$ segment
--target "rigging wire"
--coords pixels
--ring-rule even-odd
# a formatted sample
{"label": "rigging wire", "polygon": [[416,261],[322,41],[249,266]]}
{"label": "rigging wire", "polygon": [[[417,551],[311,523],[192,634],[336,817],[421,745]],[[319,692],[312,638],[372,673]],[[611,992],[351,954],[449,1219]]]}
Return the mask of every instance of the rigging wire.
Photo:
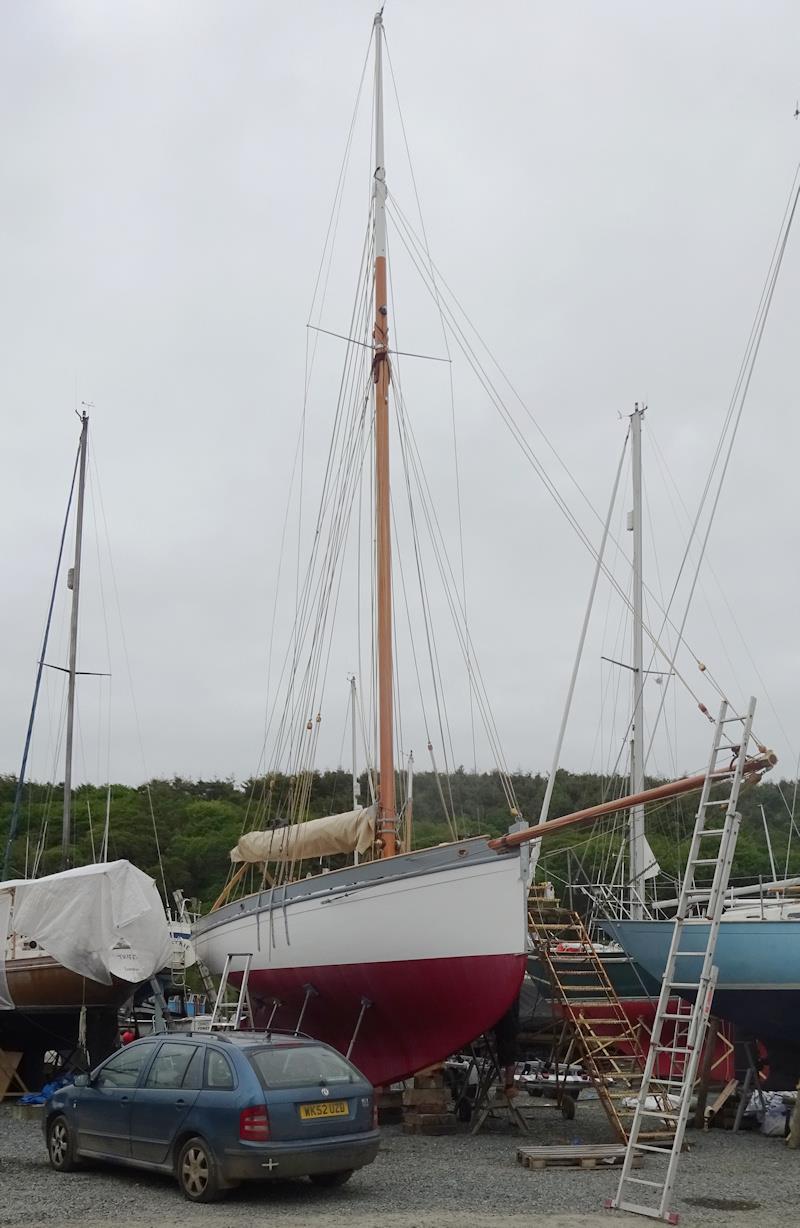
{"label": "rigging wire", "polygon": [[67,505],[60,538],[55,571],[45,624],[40,655],[36,675],[32,702],[23,750],[22,761],[16,784],[3,863],[3,880],[8,877],[12,847],[17,831],[26,770],[33,733],[33,728],[43,672],[58,584],[80,457],[80,444],[78,445],[68,496]]}
{"label": "rigging wire", "polygon": [[[478,380],[512,436],[541,481],[581,541],[596,561],[597,551],[587,533],[545,469],[502,398],[450,308],[443,300],[443,307],[448,325]],[[398,231],[408,254],[425,283],[425,272],[413,245],[420,243],[394,198],[389,196],[392,217],[398,224]],[[644,631],[656,650],[667,659],[672,659],[649,627],[645,627]],[[621,586],[605,564],[602,570],[623,601],[629,600]],[[701,701],[686,677],[675,668],[676,674],[702,711]],[[719,692],[719,685],[710,676],[708,680]]]}
{"label": "rigging wire", "polygon": [[141,725],[122,612],[122,608],[105,507],[98,467],[92,455],[92,463],[94,475],[94,484],[107,546],[107,554],[112,583],[112,588],[120,631],[120,637],[128,682],[139,754],[146,781],[144,786],[155,844],[165,906],[169,909],[169,900],[158,828],[146,760]]}
{"label": "rigging wire", "polygon": [[[679,628],[675,651],[669,664],[672,670],[682,640],[702,564],[730,462],[734,444],[741,421],[779,275],[800,196],[800,166],[798,164],[756,313],[734,387],[708,478],[702,494],[690,535],[690,542],[695,538],[712,484],[715,470],[723,455],[719,477],[699,549],[699,553]],[[689,542],[686,549],[664,618],[666,622],[689,554]],[[666,697],[662,696],[659,708],[659,716]],[[726,434],[729,441],[725,449]]]}
{"label": "rigging wire", "polygon": [[[384,42],[402,136],[420,223],[420,227],[439,319],[449,372],[450,411],[453,443],[453,451],[460,568],[465,627],[468,628],[468,611],[463,527],[461,485],[456,423],[454,378],[452,360],[447,329],[443,315],[434,265],[432,260],[416,177],[413,164],[388,41],[384,35]],[[469,685],[470,725],[473,756],[473,770],[477,772],[474,700],[471,678],[468,677]]]}

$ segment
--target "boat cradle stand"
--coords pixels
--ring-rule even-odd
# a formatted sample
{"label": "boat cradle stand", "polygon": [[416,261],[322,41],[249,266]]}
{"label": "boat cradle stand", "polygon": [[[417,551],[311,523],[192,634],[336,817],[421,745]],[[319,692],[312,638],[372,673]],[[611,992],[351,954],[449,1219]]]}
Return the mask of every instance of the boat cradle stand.
{"label": "boat cradle stand", "polygon": [[529,1133],[528,1123],[515,1101],[518,1089],[505,1085],[503,1073],[495,1050],[487,1037],[486,1052],[479,1057],[473,1048],[473,1059],[477,1069],[478,1079],[473,1116],[472,1135],[478,1134],[489,1118],[504,1118],[524,1133]]}
{"label": "boat cradle stand", "polygon": [[[239,1030],[242,1026],[253,1027],[254,1015],[249,988],[249,979],[253,957],[252,953],[233,952],[227,955],[215,1000],[209,1030],[213,1031],[228,1030]],[[350,1040],[345,1053],[346,1058],[350,1059],[361,1029],[365,1015],[373,1004],[367,997],[361,997],[359,1011]],[[293,1035],[300,1035],[303,1021],[309,1001],[318,995],[318,991],[311,982],[303,985],[304,997]],[[237,996],[232,1001],[229,995],[232,989],[229,980],[235,961],[242,961],[241,978]],[[282,1004],[280,999],[273,998],[271,1011],[264,1031],[270,1031],[276,1014]]]}

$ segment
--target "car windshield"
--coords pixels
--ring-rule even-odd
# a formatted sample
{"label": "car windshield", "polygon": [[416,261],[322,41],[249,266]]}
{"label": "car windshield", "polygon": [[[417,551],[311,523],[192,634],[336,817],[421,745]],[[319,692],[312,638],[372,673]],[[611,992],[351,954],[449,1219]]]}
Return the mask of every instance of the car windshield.
{"label": "car windshield", "polygon": [[247,1055],[265,1088],[288,1088],[348,1083],[353,1083],[359,1080],[358,1072],[340,1055],[322,1046],[302,1045],[283,1045],[248,1051]]}

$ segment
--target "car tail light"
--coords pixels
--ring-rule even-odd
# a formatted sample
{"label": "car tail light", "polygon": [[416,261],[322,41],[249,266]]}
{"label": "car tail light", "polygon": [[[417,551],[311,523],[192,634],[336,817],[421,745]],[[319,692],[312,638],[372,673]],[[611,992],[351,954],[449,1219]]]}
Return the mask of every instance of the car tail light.
{"label": "car tail light", "polygon": [[241,1141],[263,1142],[268,1141],[270,1136],[268,1111],[264,1104],[243,1109],[240,1114],[239,1136]]}

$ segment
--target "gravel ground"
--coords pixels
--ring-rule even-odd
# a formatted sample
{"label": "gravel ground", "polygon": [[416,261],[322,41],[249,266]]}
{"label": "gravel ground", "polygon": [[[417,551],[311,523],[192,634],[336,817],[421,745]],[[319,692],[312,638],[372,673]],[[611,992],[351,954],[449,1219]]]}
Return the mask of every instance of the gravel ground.
{"label": "gravel ground", "polygon": [[[602,1212],[603,1200],[616,1192],[615,1173],[571,1169],[525,1170],[516,1162],[517,1134],[499,1125],[488,1134],[436,1138],[404,1135],[399,1127],[386,1127],[379,1159],[339,1191],[320,1191],[304,1181],[241,1186],[221,1204],[189,1209],[171,1179],[122,1168],[100,1168],[73,1174],[57,1174],[48,1167],[39,1123],[14,1119],[9,1106],[0,1106],[0,1225],[57,1228],[119,1228],[119,1224],[184,1228],[189,1217],[193,1225],[234,1225],[268,1217],[271,1225],[307,1225],[316,1219],[327,1228],[522,1228],[606,1228],[638,1222],[631,1217]],[[765,1228],[774,1224],[787,1228],[799,1222],[800,1153],[787,1150],[781,1140],[750,1133],[735,1135],[719,1130],[705,1134],[689,1131],[690,1152],[681,1158],[675,1204],[684,1228],[707,1224],[743,1228]],[[610,1133],[598,1104],[580,1101],[575,1122],[565,1122],[552,1107],[537,1108],[531,1120],[530,1143],[607,1142]],[[697,1205],[697,1199],[717,1202],[717,1206]]]}

